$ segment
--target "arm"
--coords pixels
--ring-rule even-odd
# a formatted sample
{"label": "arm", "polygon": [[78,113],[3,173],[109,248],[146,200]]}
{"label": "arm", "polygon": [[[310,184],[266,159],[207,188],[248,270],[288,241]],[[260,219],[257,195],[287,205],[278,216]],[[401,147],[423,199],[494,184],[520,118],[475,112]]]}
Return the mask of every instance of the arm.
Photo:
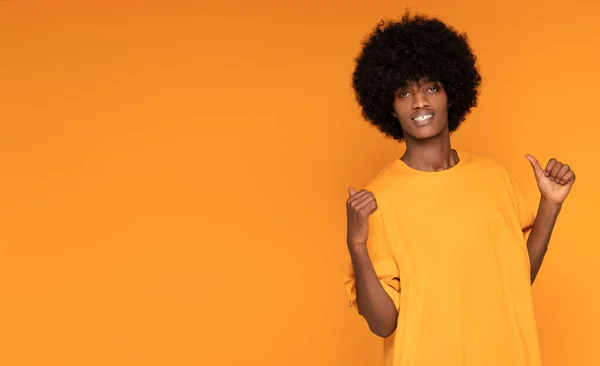
{"label": "arm", "polygon": [[384,234],[384,229],[377,213],[378,206],[375,197],[371,192],[364,190],[358,192],[353,188],[349,189],[350,196],[347,202],[347,245],[351,260],[351,265],[345,279],[345,286],[350,296],[350,304],[367,322],[371,331],[375,334],[384,338],[390,336],[396,330],[399,304],[400,282],[397,264],[391,252]]}
{"label": "arm", "polygon": [[527,242],[527,247],[530,259],[531,277],[531,283],[533,283],[538,273],[548,248],[549,241],[556,221],[561,209],[561,206],[552,203],[542,198],[539,205],[536,217]]}
{"label": "arm", "polygon": [[396,330],[398,313],[395,306],[394,302],[384,289],[376,273],[370,258],[365,244],[359,245],[353,245],[348,243],[354,273],[357,296],[357,303],[360,314],[364,317],[373,333],[384,338],[389,336]]}
{"label": "arm", "polygon": [[527,248],[530,256],[531,274],[531,283],[533,283],[537,275],[548,247],[549,241],[555,224],[563,203],[570,191],[575,181],[575,175],[568,165],[560,162],[552,157],[544,170],[534,156],[526,155],[531,164],[537,181],[538,188],[541,194],[541,198],[536,219],[535,220],[527,244]]}

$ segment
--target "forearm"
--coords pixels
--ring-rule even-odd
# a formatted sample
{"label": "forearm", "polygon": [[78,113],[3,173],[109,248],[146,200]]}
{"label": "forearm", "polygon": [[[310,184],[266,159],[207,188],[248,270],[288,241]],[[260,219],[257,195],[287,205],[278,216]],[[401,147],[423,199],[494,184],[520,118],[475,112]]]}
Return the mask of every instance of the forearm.
{"label": "forearm", "polygon": [[396,329],[398,313],[393,301],[384,289],[375,271],[367,250],[366,246],[362,245],[357,247],[349,246],[350,253],[354,272],[357,301],[359,312],[366,320],[372,332],[381,337],[387,337],[393,333]]}
{"label": "forearm", "polygon": [[560,205],[547,202],[542,198],[539,205],[537,215],[527,242],[527,247],[530,259],[531,277],[531,283],[533,283],[538,273],[548,248],[548,246],[556,221],[561,209]]}

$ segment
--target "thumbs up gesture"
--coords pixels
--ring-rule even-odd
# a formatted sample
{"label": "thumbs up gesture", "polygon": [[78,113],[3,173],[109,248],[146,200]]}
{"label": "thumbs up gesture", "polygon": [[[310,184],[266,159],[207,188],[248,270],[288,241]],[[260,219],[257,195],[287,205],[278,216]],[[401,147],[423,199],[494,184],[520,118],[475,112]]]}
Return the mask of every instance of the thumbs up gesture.
{"label": "thumbs up gesture", "polygon": [[564,164],[553,158],[548,161],[545,169],[543,169],[536,158],[531,155],[526,155],[533,169],[537,182],[539,190],[543,198],[552,204],[561,205],[568,195],[575,181],[575,174],[570,168],[568,164]]}
{"label": "thumbs up gesture", "polygon": [[366,190],[357,191],[353,187],[349,187],[349,197],[346,203],[347,217],[347,244],[354,247],[364,245],[366,245],[368,234],[368,222],[369,216],[377,210],[378,207],[374,194]]}

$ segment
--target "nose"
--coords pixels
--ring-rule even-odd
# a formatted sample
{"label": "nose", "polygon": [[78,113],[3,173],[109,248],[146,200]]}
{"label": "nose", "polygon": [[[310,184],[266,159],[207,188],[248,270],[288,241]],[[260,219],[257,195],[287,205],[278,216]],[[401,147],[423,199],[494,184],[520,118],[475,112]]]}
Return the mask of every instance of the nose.
{"label": "nose", "polygon": [[429,107],[429,103],[427,97],[425,93],[421,91],[418,92],[414,94],[413,103],[413,109],[421,109],[427,107]]}

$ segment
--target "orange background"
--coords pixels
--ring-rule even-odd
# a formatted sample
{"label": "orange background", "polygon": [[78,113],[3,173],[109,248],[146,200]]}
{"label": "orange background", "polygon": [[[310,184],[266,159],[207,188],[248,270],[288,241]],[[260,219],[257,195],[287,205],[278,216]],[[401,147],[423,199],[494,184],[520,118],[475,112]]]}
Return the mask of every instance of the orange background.
{"label": "orange background", "polygon": [[[363,122],[350,87],[350,73],[362,39],[381,17],[398,17],[409,4],[395,1],[148,1],[12,1],[0,1],[0,213],[1,272],[0,365],[37,365],[376,365],[381,359],[380,340],[369,333],[364,321],[348,309],[341,282],[346,263],[344,202],[348,185],[362,186],[403,149]],[[598,244],[596,230],[598,166],[598,49],[600,6],[581,1],[504,1],[500,2],[428,0],[413,3],[413,10],[439,16],[469,35],[485,80],[479,106],[455,135],[454,146],[491,155],[509,168],[534,206],[538,192],[525,153],[532,153],[544,161],[554,156],[571,164],[579,178],[558,223],[548,256],[533,290],[545,366],[600,365],[596,336],[600,323]]]}

